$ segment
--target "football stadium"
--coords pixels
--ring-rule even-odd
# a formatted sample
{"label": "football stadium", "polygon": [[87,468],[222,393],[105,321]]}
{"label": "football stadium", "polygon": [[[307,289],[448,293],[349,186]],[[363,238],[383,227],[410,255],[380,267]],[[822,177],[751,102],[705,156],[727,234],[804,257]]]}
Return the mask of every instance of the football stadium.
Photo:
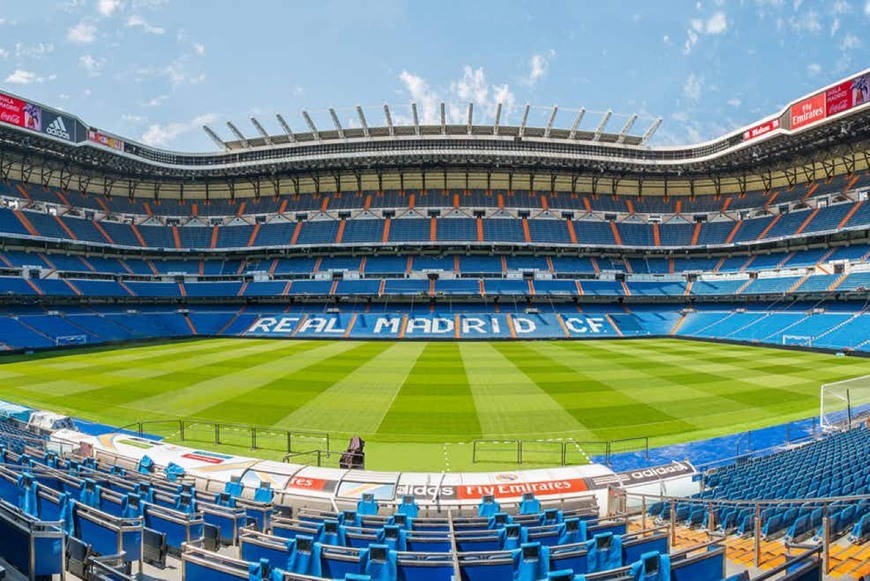
{"label": "football stadium", "polygon": [[228,121],[229,139],[205,124],[213,149],[195,153],[159,148],[3,85],[0,95],[0,579],[66,579],[466,581],[868,579],[870,565],[870,70],[857,68],[807,94],[779,88],[782,107],[745,126],[682,147],[654,142],[663,119],[578,109],[518,107],[510,118],[500,101],[491,116],[439,102],[430,117],[417,102],[346,110],[273,117],[281,131],[268,131],[255,115],[248,130]]}

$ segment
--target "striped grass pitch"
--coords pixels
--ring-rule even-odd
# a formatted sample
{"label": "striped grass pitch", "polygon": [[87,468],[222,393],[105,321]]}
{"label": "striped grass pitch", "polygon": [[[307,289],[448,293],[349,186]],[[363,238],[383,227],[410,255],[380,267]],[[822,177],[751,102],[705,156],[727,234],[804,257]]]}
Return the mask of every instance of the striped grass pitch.
{"label": "striped grass pitch", "polygon": [[[142,420],[197,419],[209,434],[208,421],[331,432],[333,449],[343,447],[345,437],[360,433],[368,442],[368,468],[404,470],[456,470],[516,468],[510,448],[492,444],[484,463],[471,465],[471,440],[540,439],[527,445],[525,468],[558,463],[557,442],[570,441],[571,460],[580,463],[591,442],[648,436],[655,446],[711,437],[818,415],[820,384],[870,374],[870,360],[759,347],[664,339],[644,340],[523,342],[390,342],[211,339],[15,356],[0,360],[0,398],[119,426]],[[280,459],[282,454],[265,450],[251,451],[242,429],[235,436],[228,430],[221,450]],[[215,448],[202,438],[194,447]]]}

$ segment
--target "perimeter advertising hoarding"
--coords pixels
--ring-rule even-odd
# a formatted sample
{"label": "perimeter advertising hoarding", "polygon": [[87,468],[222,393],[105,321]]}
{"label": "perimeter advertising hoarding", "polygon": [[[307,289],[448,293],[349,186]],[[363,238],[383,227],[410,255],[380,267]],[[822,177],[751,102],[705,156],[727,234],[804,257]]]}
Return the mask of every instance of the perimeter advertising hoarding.
{"label": "perimeter advertising hoarding", "polygon": [[78,136],[79,132],[76,120],[66,115],[49,110],[42,109],[43,121],[41,131],[42,133],[65,141],[74,142],[79,141]]}
{"label": "perimeter advertising hoarding", "polygon": [[803,100],[791,106],[790,111],[790,128],[794,130],[818,122],[826,118],[826,96],[824,92]]}
{"label": "perimeter advertising hoarding", "polygon": [[780,128],[780,119],[774,119],[769,121],[759,124],[747,130],[743,134],[743,141],[747,141],[761,137]]}
{"label": "perimeter advertising hoarding", "polygon": [[94,142],[109,148],[121,151],[124,151],[124,143],[121,139],[105,134],[94,128],[90,128],[87,133],[87,139],[92,142]]}
{"label": "perimeter advertising hoarding", "polygon": [[39,107],[28,103],[24,101],[8,95],[0,93],[0,121],[9,124],[37,131],[40,131],[42,127],[41,118],[41,111]]}
{"label": "perimeter advertising hoarding", "polygon": [[47,109],[0,92],[0,122],[35,131],[65,141],[76,143],[84,139],[84,129],[80,122],[72,117],[51,109]]}
{"label": "perimeter advertising hoarding", "polygon": [[865,74],[843,82],[811,97],[803,100],[791,106],[789,113],[790,121],[790,128],[794,130],[819,122],[833,115],[847,111],[870,101],[870,74]]}

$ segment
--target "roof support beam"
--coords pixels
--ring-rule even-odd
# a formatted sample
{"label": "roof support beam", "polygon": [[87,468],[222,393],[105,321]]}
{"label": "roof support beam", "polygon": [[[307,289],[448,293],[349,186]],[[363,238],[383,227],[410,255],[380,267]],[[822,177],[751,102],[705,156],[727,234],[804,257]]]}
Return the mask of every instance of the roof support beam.
{"label": "roof support beam", "polygon": [[335,108],[330,108],[329,111],[331,118],[340,138],[343,139],[345,138],[344,130],[334,109]]}
{"label": "roof support beam", "polygon": [[222,140],[211,128],[206,125],[203,125],[202,128],[207,135],[215,144],[218,148],[225,151],[229,149],[227,143]]}
{"label": "roof support beam", "polygon": [[522,138],[524,134],[527,121],[530,110],[530,105],[526,103],[524,110],[522,119],[518,135]]}
{"label": "roof support beam", "polygon": [[552,111],[545,129],[544,136],[545,138],[549,138],[551,130],[557,114],[558,110],[558,106],[554,105]]}
{"label": "roof support beam", "polygon": [[367,138],[371,137],[369,128],[363,110],[361,106],[357,105],[356,110],[365,137]]}
{"label": "roof support beam", "polygon": [[498,135],[499,129],[500,120],[502,109],[502,102],[497,103],[497,104],[494,122],[494,135]]}
{"label": "roof support beam", "polygon": [[390,109],[388,104],[384,104],[384,112],[389,134],[391,137],[395,135],[395,131],[392,118]]}
{"label": "roof support beam", "polygon": [[255,117],[251,117],[251,123],[259,133],[267,145],[273,145],[271,138],[260,123]]}
{"label": "roof support beam", "polygon": [[660,126],[662,122],[662,117],[657,117],[643,135],[639,144],[644,145],[648,141]]}
{"label": "roof support beam", "polygon": [[307,111],[303,110],[302,115],[312,134],[316,141],[320,141],[321,137],[317,128]]}
{"label": "roof support beam", "polygon": [[638,114],[632,114],[626,122],[623,127],[619,134],[617,139],[617,143],[624,143],[625,139],[638,117]]}
{"label": "roof support beam", "polygon": [[578,113],[577,117],[576,117],[569,134],[569,139],[574,140],[576,136],[579,127],[586,112],[585,108],[581,108]]}
{"label": "roof support beam", "polygon": [[232,122],[228,121],[226,124],[235,137],[239,140],[244,148],[249,148],[250,146],[248,141],[246,138]]}
{"label": "roof support beam", "polygon": [[276,117],[280,125],[287,136],[290,143],[296,142],[295,136],[289,125],[285,120],[281,114],[277,114]]}
{"label": "roof support beam", "polygon": [[411,105],[413,121],[415,134],[419,136],[421,132],[420,129],[419,119],[417,107],[416,103],[412,101]]}
{"label": "roof support beam", "polygon": [[611,117],[613,113],[609,108],[605,113],[596,129],[594,133],[593,141],[599,141],[602,133]]}
{"label": "roof support beam", "polygon": [[467,131],[468,135],[472,135],[473,113],[473,103],[469,102],[468,106],[467,123]]}
{"label": "roof support beam", "polygon": [[446,136],[446,118],[445,103],[442,101],[440,104],[440,116],[441,134]]}

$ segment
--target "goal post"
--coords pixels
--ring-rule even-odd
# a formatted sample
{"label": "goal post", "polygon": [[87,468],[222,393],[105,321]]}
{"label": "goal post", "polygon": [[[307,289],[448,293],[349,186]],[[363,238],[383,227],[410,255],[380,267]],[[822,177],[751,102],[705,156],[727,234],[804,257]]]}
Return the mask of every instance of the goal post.
{"label": "goal post", "polygon": [[813,336],[793,335],[782,335],[781,342],[783,346],[788,346],[813,347]]}
{"label": "goal post", "polygon": [[820,425],[823,431],[835,431],[849,429],[870,418],[870,375],[823,385],[820,391]]}
{"label": "goal post", "polygon": [[55,346],[84,345],[88,343],[88,336],[83,334],[79,335],[55,336]]}

